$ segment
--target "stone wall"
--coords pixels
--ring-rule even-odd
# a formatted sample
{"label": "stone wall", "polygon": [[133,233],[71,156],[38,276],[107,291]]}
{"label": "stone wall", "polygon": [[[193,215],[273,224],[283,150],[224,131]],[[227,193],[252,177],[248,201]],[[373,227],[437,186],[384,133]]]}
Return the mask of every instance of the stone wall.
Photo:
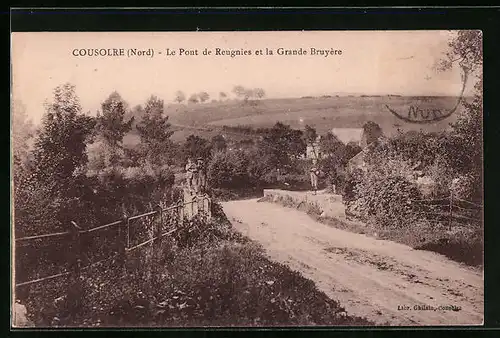
{"label": "stone wall", "polygon": [[301,202],[315,204],[323,211],[322,216],[342,219],[346,219],[345,210],[345,206],[341,195],[336,195],[328,193],[324,191],[319,191],[316,195],[312,192],[291,191],[272,189],[264,189],[264,196],[275,198],[288,196],[288,197],[293,199],[297,204]]}

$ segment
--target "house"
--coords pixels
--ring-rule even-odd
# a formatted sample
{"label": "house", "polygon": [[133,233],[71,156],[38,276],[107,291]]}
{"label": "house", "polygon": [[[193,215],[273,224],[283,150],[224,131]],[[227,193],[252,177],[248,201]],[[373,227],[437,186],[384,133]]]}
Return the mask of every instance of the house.
{"label": "house", "polygon": [[366,148],[366,137],[363,128],[333,128],[330,132],[338,138],[342,143],[346,144],[350,143],[354,143],[358,145],[362,148]]}
{"label": "house", "polygon": [[[375,143],[371,143],[366,145],[363,147],[362,145],[362,151],[360,152],[349,160],[347,166],[347,171],[352,172],[356,169],[360,169],[364,171],[366,171],[367,167],[367,165],[365,161],[365,157],[368,152],[376,145]],[[380,142],[386,142],[387,140],[388,139],[382,136],[378,138],[379,143]],[[367,141],[362,141],[365,142]]]}
{"label": "house", "polygon": [[[343,144],[354,143],[362,147],[362,148],[366,147],[366,139],[363,128],[334,128],[329,131],[340,140]],[[315,158],[318,159],[322,158],[323,154],[320,148],[320,144],[321,136],[318,136],[315,142],[311,144],[307,144],[306,149],[306,159],[311,159]]]}

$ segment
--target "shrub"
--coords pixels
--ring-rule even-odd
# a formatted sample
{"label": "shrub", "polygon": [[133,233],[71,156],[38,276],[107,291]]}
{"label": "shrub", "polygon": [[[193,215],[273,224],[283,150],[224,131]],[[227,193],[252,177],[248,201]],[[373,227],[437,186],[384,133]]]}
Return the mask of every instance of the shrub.
{"label": "shrub", "polygon": [[244,151],[238,151],[240,150],[232,152],[221,152],[215,153],[208,167],[208,181],[211,187],[218,188],[222,188],[237,189],[252,186],[254,182],[252,177],[250,176],[249,171],[250,160]]}
{"label": "shrub", "polygon": [[474,200],[476,194],[477,186],[479,183],[477,177],[470,173],[461,175],[452,181],[451,188],[453,192],[454,197],[465,200]]}
{"label": "shrub", "polygon": [[400,228],[408,226],[415,220],[416,216],[412,200],[420,198],[420,193],[415,184],[410,182],[404,177],[396,175],[383,175],[379,172],[371,172],[364,177],[360,184],[355,187],[356,194],[359,198],[359,203],[363,214],[366,218],[375,223],[378,227],[387,228]]}

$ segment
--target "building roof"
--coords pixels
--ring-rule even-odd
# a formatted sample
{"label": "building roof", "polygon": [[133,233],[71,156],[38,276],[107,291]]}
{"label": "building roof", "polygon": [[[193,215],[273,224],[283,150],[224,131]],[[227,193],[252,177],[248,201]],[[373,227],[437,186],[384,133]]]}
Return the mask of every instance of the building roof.
{"label": "building roof", "polygon": [[354,142],[358,143],[362,141],[361,140],[363,135],[363,129],[361,128],[333,128],[331,131],[339,140],[345,144],[347,144],[350,142]]}

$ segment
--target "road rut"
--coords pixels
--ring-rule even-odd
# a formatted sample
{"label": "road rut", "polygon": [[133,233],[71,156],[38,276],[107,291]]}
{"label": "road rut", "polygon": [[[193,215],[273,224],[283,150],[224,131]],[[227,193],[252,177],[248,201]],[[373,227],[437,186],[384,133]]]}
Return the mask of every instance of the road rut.
{"label": "road rut", "polygon": [[379,240],[363,235],[342,230],[317,222],[302,212],[270,203],[260,203],[255,199],[250,200],[234,201],[223,203],[224,212],[235,228],[243,234],[262,244],[271,259],[287,265],[315,282],[317,287],[331,298],[340,302],[349,314],[365,317],[379,325],[478,325],[483,323],[484,293],[484,283],[482,273],[432,252],[416,250],[408,246],[385,240]]}

